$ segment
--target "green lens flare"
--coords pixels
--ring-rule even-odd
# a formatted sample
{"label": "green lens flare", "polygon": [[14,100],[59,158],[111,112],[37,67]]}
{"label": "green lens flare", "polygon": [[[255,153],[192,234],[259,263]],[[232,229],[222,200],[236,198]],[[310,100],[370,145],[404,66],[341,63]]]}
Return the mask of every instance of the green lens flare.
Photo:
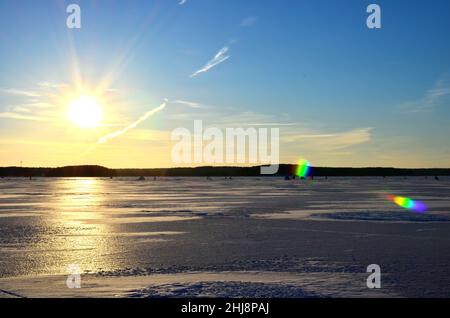
{"label": "green lens flare", "polygon": [[309,172],[310,166],[309,162],[307,160],[301,159],[298,164],[297,169],[296,175],[301,178],[303,178],[307,176]]}

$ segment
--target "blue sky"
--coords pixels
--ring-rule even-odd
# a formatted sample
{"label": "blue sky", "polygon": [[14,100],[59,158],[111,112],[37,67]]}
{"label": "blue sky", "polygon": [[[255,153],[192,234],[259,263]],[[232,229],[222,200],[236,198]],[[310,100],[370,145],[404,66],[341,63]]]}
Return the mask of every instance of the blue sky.
{"label": "blue sky", "polygon": [[[280,123],[282,143],[280,147],[282,162],[295,162],[300,155],[319,165],[350,166],[450,167],[450,104],[450,1],[371,1],[349,0],[332,1],[268,0],[188,0],[181,6],[179,0],[150,1],[20,1],[0,0],[0,138],[0,165],[15,165],[25,156],[29,165],[52,165],[98,163],[115,167],[168,165],[164,156],[151,162],[138,149],[167,153],[168,146],[160,145],[164,134],[179,126],[192,127],[192,119],[202,119],[211,126],[240,126],[250,123]],[[46,83],[74,86],[75,59],[84,85],[94,87],[108,76],[109,103],[112,121],[125,124],[160,104],[163,99],[189,101],[206,107],[194,110],[176,105],[142,123],[139,128],[144,136],[146,130],[160,137],[145,141],[141,135],[136,142],[121,140],[102,153],[76,156],[67,149],[73,142],[77,151],[97,137],[96,132],[75,134],[59,123],[42,131],[39,116],[59,113],[33,109],[33,104],[44,103],[63,108],[57,102],[43,99],[56,94]],[[70,31],[66,26],[66,5],[78,2],[82,13],[82,29]],[[382,29],[369,30],[366,25],[366,6],[371,3],[380,4],[382,11]],[[228,59],[195,77],[189,76],[201,68],[226,46]],[[62,140],[59,148],[52,145],[55,134]],[[49,159],[47,147],[60,149]],[[135,154],[131,160],[126,160],[123,152]],[[27,112],[26,119],[10,115]]]}

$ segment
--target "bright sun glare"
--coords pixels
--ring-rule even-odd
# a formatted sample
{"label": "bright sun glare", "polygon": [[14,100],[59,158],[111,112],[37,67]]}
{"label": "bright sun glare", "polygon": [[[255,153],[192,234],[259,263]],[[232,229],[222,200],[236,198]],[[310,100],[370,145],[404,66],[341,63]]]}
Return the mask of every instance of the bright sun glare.
{"label": "bright sun glare", "polygon": [[94,97],[86,96],[81,96],[77,99],[72,101],[69,105],[67,115],[68,119],[75,124],[81,128],[94,128],[98,127],[102,119],[103,114],[101,106],[99,105]]}

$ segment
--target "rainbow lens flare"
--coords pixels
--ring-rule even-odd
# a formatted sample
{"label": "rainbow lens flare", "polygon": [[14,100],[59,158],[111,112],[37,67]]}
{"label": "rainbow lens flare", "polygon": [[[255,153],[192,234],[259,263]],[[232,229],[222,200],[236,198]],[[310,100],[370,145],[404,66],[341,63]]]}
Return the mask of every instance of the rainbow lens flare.
{"label": "rainbow lens flare", "polygon": [[304,159],[300,159],[298,164],[296,174],[298,177],[303,178],[307,177],[309,172],[310,172],[310,163],[306,160]]}
{"label": "rainbow lens flare", "polygon": [[388,198],[390,200],[399,206],[406,209],[411,210],[418,213],[424,213],[427,209],[426,205],[420,201],[416,201],[406,197],[389,195]]}

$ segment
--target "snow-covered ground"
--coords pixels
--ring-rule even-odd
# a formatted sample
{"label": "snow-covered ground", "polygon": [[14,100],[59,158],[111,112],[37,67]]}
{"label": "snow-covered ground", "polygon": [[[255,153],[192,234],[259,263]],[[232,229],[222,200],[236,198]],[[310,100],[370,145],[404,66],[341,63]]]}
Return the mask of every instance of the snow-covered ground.
{"label": "snow-covered ground", "polygon": [[[66,178],[0,179],[0,297],[180,297],[187,296],[276,297],[385,297],[450,296],[450,178],[411,178],[332,178],[303,181],[269,177],[265,178],[212,178],[162,178],[139,181],[132,178],[100,179]],[[428,205],[428,210],[423,216],[401,208],[385,198],[389,195],[405,195]],[[366,284],[368,264],[379,264],[382,271],[382,289],[368,289]],[[70,264],[81,268],[81,289],[67,289],[66,281]]]}
{"label": "snow-covered ground", "polygon": [[[161,274],[138,276],[99,277],[94,275],[83,275],[80,288],[69,289],[66,284],[67,276],[63,275],[47,276],[19,277],[0,280],[0,296],[5,297],[137,297],[243,297],[262,298],[266,297],[289,298],[334,297],[378,297],[397,296],[385,293],[382,289],[368,290],[365,284],[357,284],[350,286],[348,282],[355,282],[354,274],[338,273],[305,273],[261,272],[236,272],[190,272],[175,274]],[[365,281],[365,275],[358,274],[360,281]]]}

